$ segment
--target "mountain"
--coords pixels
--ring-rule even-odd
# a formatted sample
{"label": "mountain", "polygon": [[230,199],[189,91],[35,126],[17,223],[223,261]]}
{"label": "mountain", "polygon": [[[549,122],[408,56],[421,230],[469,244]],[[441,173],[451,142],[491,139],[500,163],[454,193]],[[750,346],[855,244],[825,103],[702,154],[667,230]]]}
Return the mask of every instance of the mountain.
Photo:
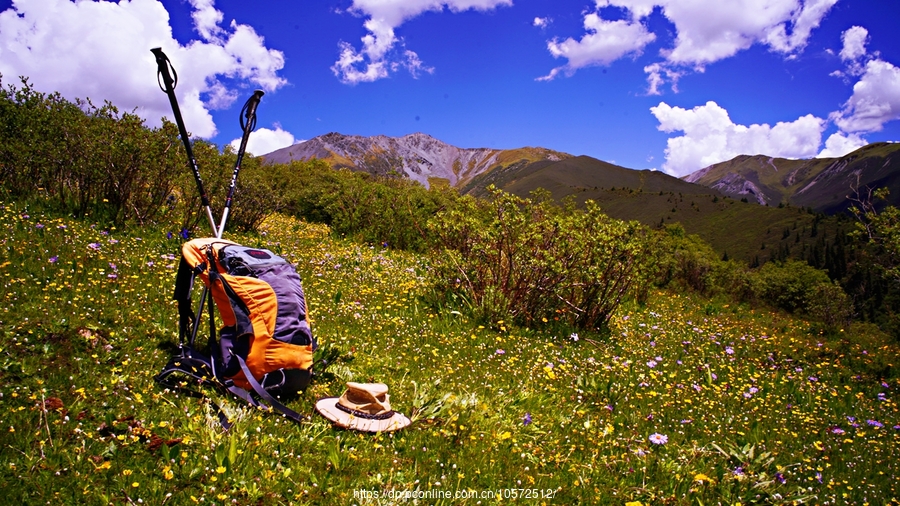
{"label": "mountain", "polygon": [[454,187],[462,186],[476,177],[497,168],[511,165],[524,166],[541,161],[557,161],[570,158],[571,155],[542,148],[526,148],[507,150],[484,148],[459,148],[443,142],[423,133],[416,133],[400,137],[389,137],[382,135],[366,137],[332,132],[261,156],[265,161],[275,163],[288,163],[293,160],[303,161],[313,158],[322,159],[335,168],[347,168],[379,175],[396,173],[416,181],[427,187],[433,182],[442,180]]}
{"label": "mountain", "polygon": [[789,160],[758,156],[742,156],[707,168],[681,179],[656,171],[630,169],[585,156],[574,156],[548,149],[531,147],[510,150],[457,148],[420,132],[397,138],[382,136],[366,137],[331,133],[261,156],[266,162],[279,163],[320,158],[334,167],[383,175],[396,174],[425,184],[449,184],[465,194],[484,196],[489,185],[526,198],[537,188],[547,189],[556,201],[569,197],[579,206],[589,199],[596,201],[608,216],[624,220],[636,220],[653,227],[679,223],[687,233],[698,235],[722,255],[754,264],[787,257],[809,259],[814,265],[824,267],[825,250],[834,246],[853,225],[840,217],[826,218],[807,209],[827,210],[845,205],[849,179],[859,173],[862,185],[880,182],[895,186],[898,144],[875,144],[839,159]]}
{"label": "mountain", "polygon": [[[742,155],[731,160],[707,167],[682,178],[688,182],[702,184],[734,198],[744,198],[763,205],[789,204],[794,206],[811,208],[816,211],[833,214],[846,210],[853,203],[847,197],[855,197],[855,189],[885,187],[896,189],[900,184],[900,143],[873,143],[839,158],[827,158],[803,160],[790,160],[759,155],[751,156]],[[895,190],[891,195],[888,204],[900,205],[900,191]]]}

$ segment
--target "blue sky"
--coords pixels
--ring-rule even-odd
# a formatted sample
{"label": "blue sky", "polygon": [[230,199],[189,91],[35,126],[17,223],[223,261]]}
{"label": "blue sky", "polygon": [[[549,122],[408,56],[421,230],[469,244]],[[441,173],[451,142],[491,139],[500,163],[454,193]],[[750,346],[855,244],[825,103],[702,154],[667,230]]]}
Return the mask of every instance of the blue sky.
{"label": "blue sky", "polygon": [[59,91],[68,98],[108,99],[124,110],[135,110],[152,126],[170,114],[165,95],[157,87],[151,47],[163,47],[179,74],[178,97],[190,132],[224,146],[239,137],[239,109],[255,88],[265,90],[249,150],[257,155],[326,133],[400,136],[421,131],[460,148],[537,146],[594,157],[630,168],[662,170],[680,176],[741,154],[763,154],[792,158],[841,155],[869,142],[900,141],[900,38],[895,34],[900,5],[896,0],[336,0],[325,1],[139,0],[116,2],[25,0],[0,2],[0,68],[4,85],[17,83],[15,76],[26,75],[40,91]]}

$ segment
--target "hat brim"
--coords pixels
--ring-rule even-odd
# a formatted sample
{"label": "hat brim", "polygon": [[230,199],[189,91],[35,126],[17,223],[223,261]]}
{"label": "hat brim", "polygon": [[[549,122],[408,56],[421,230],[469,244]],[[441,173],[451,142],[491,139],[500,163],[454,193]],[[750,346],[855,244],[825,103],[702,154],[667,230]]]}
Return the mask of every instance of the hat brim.
{"label": "hat brim", "polygon": [[337,408],[338,397],[331,397],[321,399],[316,403],[315,408],[321,415],[332,422],[333,424],[346,429],[368,432],[389,432],[401,429],[409,425],[412,422],[403,414],[395,411],[393,415],[389,418],[379,420],[358,417]]}

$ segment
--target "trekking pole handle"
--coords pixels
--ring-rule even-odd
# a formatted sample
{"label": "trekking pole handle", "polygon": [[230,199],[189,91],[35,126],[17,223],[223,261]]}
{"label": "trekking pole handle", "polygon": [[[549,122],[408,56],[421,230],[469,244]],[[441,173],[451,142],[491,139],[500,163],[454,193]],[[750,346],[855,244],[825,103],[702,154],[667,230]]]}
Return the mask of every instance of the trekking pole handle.
{"label": "trekking pole handle", "polygon": [[240,125],[243,132],[237,155],[235,166],[232,175],[221,220],[218,229],[218,239],[223,234],[234,196],[238,174],[241,168],[242,161],[248,141],[250,133],[255,129],[257,118],[256,111],[264,93],[262,90],[256,90],[243,107],[239,119]]}
{"label": "trekking pole handle", "polygon": [[158,82],[161,78],[160,88],[167,94],[188,159],[188,164],[193,174],[202,203],[206,210],[207,217],[214,235],[219,236],[210,206],[210,202],[203,183],[192,149],[189,137],[179,108],[174,90],[177,83],[177,73],[166,55],[161,48],[154,48],[150,50],[155,56],[158,68]]}

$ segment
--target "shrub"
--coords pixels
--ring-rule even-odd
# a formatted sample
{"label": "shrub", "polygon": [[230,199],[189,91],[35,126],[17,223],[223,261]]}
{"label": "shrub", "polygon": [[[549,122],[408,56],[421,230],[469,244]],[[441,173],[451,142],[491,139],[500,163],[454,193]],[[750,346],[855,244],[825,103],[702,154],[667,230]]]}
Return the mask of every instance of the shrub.
{"label": "shrub", "polygon": [[593,201],[587,201],[584,211],[560,208],[545,199],[537,202],[490,189],[493,197],[489,203],[468,198],[461,199],[455,207],[438,214],[429,224],[435,241],[431,256],[437,292],[444,297],[461,297],[469,302],[472,313],[483,319],[511,319],[526,324],[558,320],[582,329],[598,329],[604,327],[626,295],[633,293],[635,287],[644,287],[652,257],[648,230],[635,222],[624,222],[607,217]]}

